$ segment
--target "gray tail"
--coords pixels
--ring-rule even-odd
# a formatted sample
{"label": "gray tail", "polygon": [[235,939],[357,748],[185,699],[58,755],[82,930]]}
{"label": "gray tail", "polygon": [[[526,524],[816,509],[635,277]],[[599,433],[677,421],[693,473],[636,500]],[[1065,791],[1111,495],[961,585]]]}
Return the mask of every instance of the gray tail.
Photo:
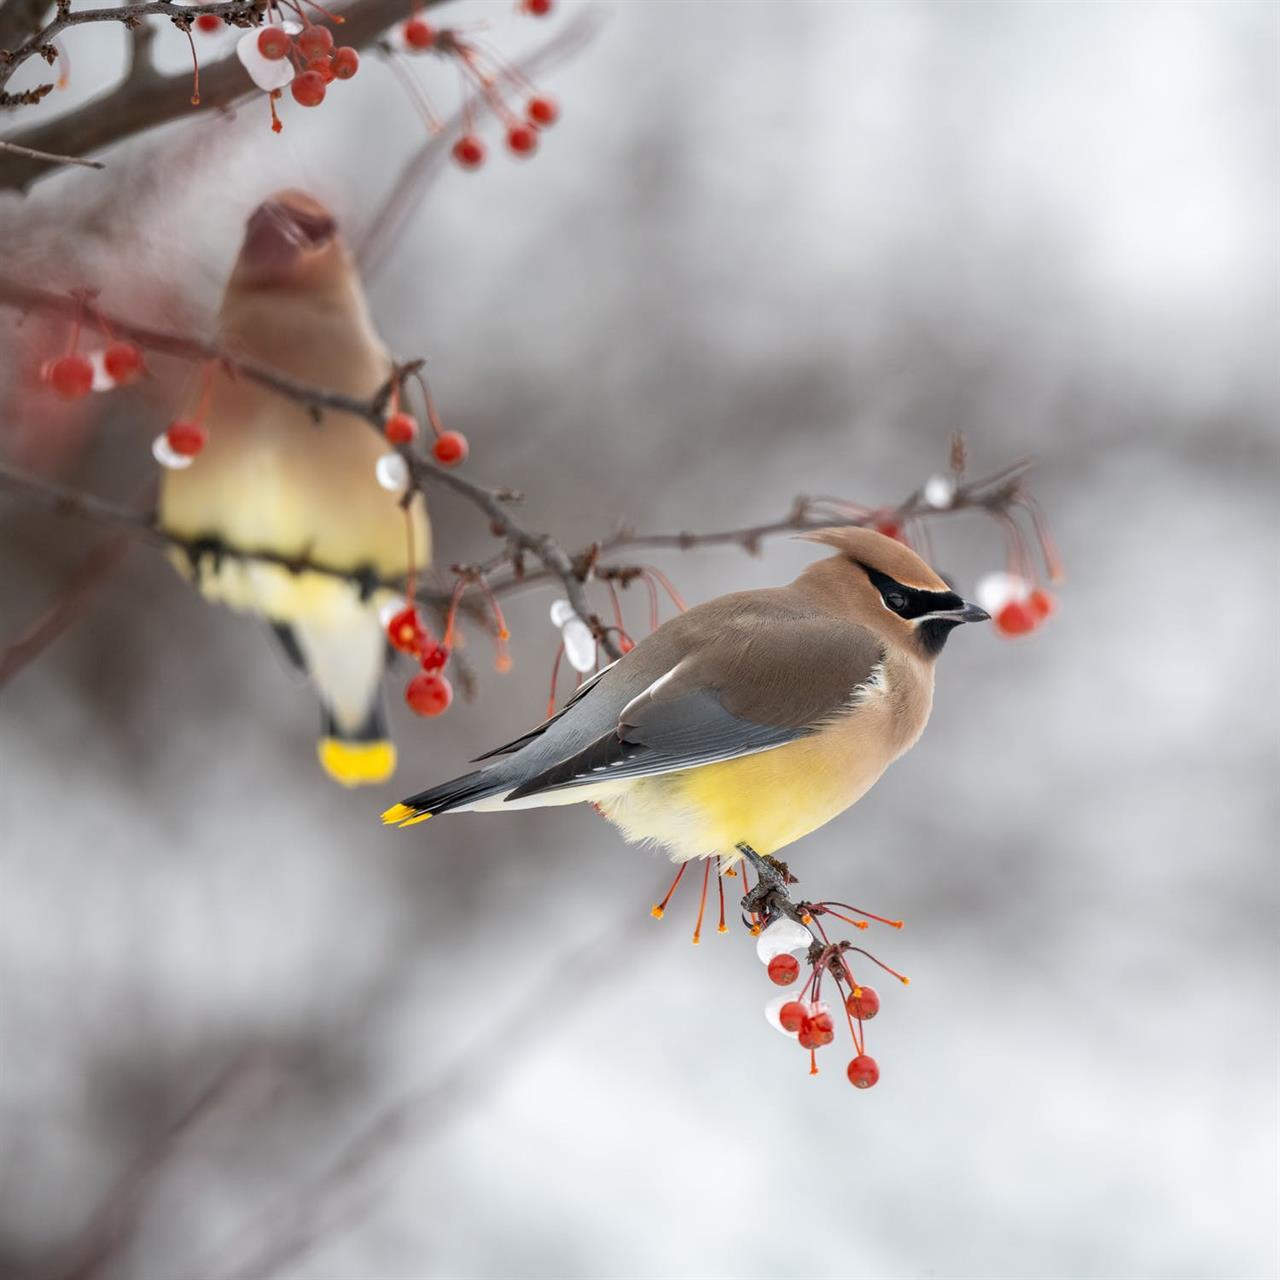
{"label": "gray tail", "polygon": [[498,770],[477,770],[406,798],[402,803],[405,808],[413,811],[415,817],[440,814],[506,790],[510,784],[502,780]]}

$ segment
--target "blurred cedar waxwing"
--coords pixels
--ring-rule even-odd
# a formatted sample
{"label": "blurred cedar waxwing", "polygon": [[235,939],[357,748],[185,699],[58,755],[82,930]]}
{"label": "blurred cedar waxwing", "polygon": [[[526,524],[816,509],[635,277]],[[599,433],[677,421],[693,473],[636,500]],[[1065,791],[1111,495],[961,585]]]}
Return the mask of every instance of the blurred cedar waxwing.
{"label": "blurred cedar waxwing", "polygon": [[[393,773],[397,755],[387,733],[380,683],[389,651],[378,611],[392,593],[377,590],[363,597],[355,582],[216,555],[217,544],[309,558],[334,567],[384,576],[403,575],[409,567],[409,533],[398,496],[380,487],[374,465],[387,446],[364,420],[327,410],[319,422],[300,404],[220,369],[212,375],[204,420],[208,442],[189,467],[164,472],[159,512],[163,527],[190,539],[210,539],[212,553],[201,562],[197,585],[208,599],[268,618],[292,663],[307,673],[322,699],[323,727],[317,753],[326,772],[345,785],[382,782]],[[253,212],[221,305],[218,340],[231,352],[272,367],[311,386],[368,399],[388,380],[393,364],[374,328],[353,264],[329,210],[305,193],[285,190],[266,201]],[[430,534],[420,494],[409,509],[416,569],[430,562]],[[206,390],[200,387],[183,415],[196,418]],[[183,573],[192,574],[187,557],[174,557]]]}
{"label": "blurred cedar waxwing", "polygon": [[857,801],[922,732],[930,711],[936,660],[953,626],[988,619],[988,613],[960,598],[907,546],[868,529],[838,528],[805,535],[839,552],[808,567],[790,586],[725,595],[671,619],[577,691],[565,707],[545,724],[479,759],[503,757],[470,774],[410,797],[384,814],[384,821],[408,826],[440,812],[592,802],[631,839],[666,845],[675,861],[718,854],[733,862],[740,844],[767,856],[816,829]]}

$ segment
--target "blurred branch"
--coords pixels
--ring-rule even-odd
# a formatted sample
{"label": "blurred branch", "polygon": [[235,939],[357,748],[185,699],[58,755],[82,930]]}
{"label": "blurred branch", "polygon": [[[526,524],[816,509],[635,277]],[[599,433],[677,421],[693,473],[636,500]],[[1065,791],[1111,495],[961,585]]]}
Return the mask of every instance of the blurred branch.
{"label": "blurred branch", "polygon": [[[68,113],[10,136],[6,141],[49,154],[82,156],[175,119],[225,108],[242,99],[259,94],[234,51],[202,69],[200,103],[191,103],[191,77],[188,73],[129,75],[112,89]],[[356,0],[342,11],[342,42],[360,48],[407,15],[406,0]],[[180,24],[205,13],[250,16],[258,12],[259,0],[225,0],[221,3],[177,7],[157,0],[153,3],[84,12],[104,16],[94,19],[136,23],[141,13],[154,11]],[[0,189],[21,190],[48,170],[47,163],[8,153],[0,158]],[[20,60],[52,47],[48,42],[50,29],[62,20],[58,18],[20,48],[27,51]],[[0,80],[0,87],[16,67],[17,51]],[[48,90],[43,86],[30,91],[32,101],[40,100]],[[420,0],[419,8],[434,7],[445,0]]]}
{"label": "blurred branch", "polygon": [[105,169],[105,165],[101,162],[72,156],[60,155],[31,148],[0,138],[0,152],[28,158],[43,163],[58,165],[74,165],[99,170]]}

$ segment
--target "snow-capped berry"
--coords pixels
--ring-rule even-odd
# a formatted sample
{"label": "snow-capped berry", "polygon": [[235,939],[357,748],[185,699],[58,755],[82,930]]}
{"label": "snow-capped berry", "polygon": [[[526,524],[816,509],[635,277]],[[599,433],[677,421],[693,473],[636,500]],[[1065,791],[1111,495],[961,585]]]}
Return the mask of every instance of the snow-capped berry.
{"label": "snow-capped berry", "polygon": [[195,20],[194,25],[197,30],[207,34],[219,31],[223,25],[223,20],[219,16],[211,14],[201,14]]}
{"label": "snow-capped berry", "polygon": [[342,80],[348,80],[356,74],[359,68],[359,56],[357,50],[350,46],[343,46],[336,49],[332,56],[332,69],[335,77]]}
{"label": "snow-capped berry", "polygon": [[143,366],[143,359],[141,351],[134,343],[125,341],[116,341],[109,344],[102,355],[103,366],[108,376],[118,385],[126,384],[138,376]]}
{"label": "snow-capped berry", "polygon": [[152,441],[152,453],[157,462],[168,469],[179,470],[191,466],[195,458],[176,453],[169,444],[166,432],[162,432]]}
{"label": "snow-capped berry", "polygon": [[418,50],[426,50],[432,47],[436,38],[436,32],[428,23],[419,18],[410,18],[402,28],[401,33],[406,44],[411,48]]}
{"label": "snow-capped berry", "polygon": [[207,441],[207,432],[203,425],[192,421],[178,420],[171,423],[166,430],[165,436],[169,446],[175,453],[185,457],[194,457],[202,451]]}
{"label": "snow-capped berry", "polygon": [[423,670],[428,673],[437,673],[443,671],[448,662],[450,655],[450,648],[442,643],[437,643],[424,648],[420,652],[420,662]]}
{"label": "snow-capped berry", "polygon": [[1029,603],[1021,600],[1007,602],[996,614],[994,619],[996,628],[1000,633],[1009,636],[1025,634],[1033,630],[1037,624],[1037,617]]}
{"label": "snow-capped berry", "polygon": [[296,77],[291,83],[290,87],[292,95],[299,105],[306,107],[315,107],[322,103],[326,94],[325,82],[322,73],[309,69]]}
{"label": "snow-capped berry", "polygon": [[385,436],[390,443],[397,445],[404,445],[413,441],[418,431],[418,425],[416,420],[412,415],[402,412],[392,413],[387,419],[384,428]]}
{"label": "snow-capped berry", "polygon": [[410,473],[408,465],[402,455],[396,452],[380,455],[375,464],[375,476],[379,486],[391,492],[403,492],[410,480]]}
{"label": "snow-capped berry", "polygon": [[480,138],[472,134],[465,134],[454,143],[452,150],[453,159],[462,167],[468,169],[476,169],[483,164],[486,153],[483,143]]}
{"label": "snow-capped berry", "polygon": [[822,1008],[807,1012],[800,1025],[799,1034],[799,1044],[806,1049],[822,1047],[832,1042],[834,1038],[834,1023],[829,1012]]}
{"label": "snow-capped berry", "polygon": [[537,130],[526,124],[517,124],[510,127],[507,132],[506,139],[508,149],[514,154],[520,156],[530,156],[536,151],[538,143]]}
{"label": "snow-capped berry", "polygon": [[1022,601],[1027,599],[1030,593],[1030,586],[1026,580],[1019,575],[1002,572],[994,572],[983,575],[977,582],[975,588],[975,598],[982,608],[994,616],[1010,601]]}
{"label": "snow-capped berry", "polygon": [[432,452],[436,462],[443,466],[457,465],[466,460],[469,452],[469,446],[465,436],[455,431],[445,431],[440,434],[433,444]]}
{"label": "snow-capped berry", "polygon": [[1053,595],[1041,589],[1035,589],[1028,598],[1028,604],[1037,619],[1042,621],[1050,616],[1054,612],[1055,602]]}
{"label": "snow-capped berry", "polygon": [[790,986],[798,979],[800,971],[799,963],[791,954],[783,953],[770,960],[767,967],[767,972],[771,981],[780,986]]}
{"label": "snow-capped berry", "polygon": [[397,650],[405,653],[416,654],[427,636],[415,606],[410,605],[396,612],[386,624],[386,632],[389,643]]}
{"label": "snow-capped berry", "polygon": [[537,127],[542,128],[548,127],[556,123],[560,114],[558,104],[554,99],[544,95],[536,95],[527,103],[526,114],[530,123]]}
{"label": "snow-capped berry", "polygon": [[756,948],[759,959],[767,965],[775,956],[803,950],[807,951],[813,940],[807,928],[786,916],[780,918],[763,931],[757,938]]}
{"label": "snow-capped berry", "polygon": [[317,25],[308,25],[297,38],[297,45],[303,57],[309,60],[328,56],[334,47],[334,36],[328,28]]}
{"label": "snow-capped berry", "polygon": [[781,1023],[780,1016],[782,1009],[794,1001],[792,995],[782,994],[766,1002],[764,1013],[766,1021],[783,1035],[794,1038],[796,1030],[788,1028]]}
{"label": "snow-capped berry", "polygon": [[863,986],[854,988],[846,999],[846,1009],[851,1016],[861,1021],[866,1021],[875,1017],[880,1008],[880,1000],[877,992],[872,988]]}
{"label": "snow-capped berry", "polygon": [[66,399],[78,399],[89,393],[92,388],[94,375],[93,366],[89,359],[79,354],[71,354],[56,359],[49,364],[45,376],[52,389],[59,395]]}
{"label": "snow-capped berry", "polygon": [[782,1005],[778,1014],[779,1021],[784,1030],[790,1033],[795,1034],[799,1032],[807,1013],[807,1008],[803,1002],[792,999]]}
{"label": "snow-capped berry", "polygon": [[256,40],[257,51],[264,58],[270,61],[277,61],[286,57],[290,47],[290,37],[283,28],[275,26],[267,26],[258,32]]}
{"label": "snow-capped berry", "polygon": [[865,1054],[860,1054],[851,1061],[847,1068],[847,1075],[851,1084],[860,1089],[870,1088],[878,1082],[879,1076],[879,1068],[875,1059]]}
{"label": "snow-capped berry", "polygon": [[405,692],[405,700],[412,711],[421,716],[435,716],[445,712],[452,700],[452,688],[447,678],[442,675],[424,672],[414,676],[407,686]]}
{"label": "snow-capped berry", "polygon": [[925,483],[923,494],[925,502],[930,506],[936,509],[945,509],[951,506],[955,496],[955,483],[952,477],[945,475],[934,475]]}

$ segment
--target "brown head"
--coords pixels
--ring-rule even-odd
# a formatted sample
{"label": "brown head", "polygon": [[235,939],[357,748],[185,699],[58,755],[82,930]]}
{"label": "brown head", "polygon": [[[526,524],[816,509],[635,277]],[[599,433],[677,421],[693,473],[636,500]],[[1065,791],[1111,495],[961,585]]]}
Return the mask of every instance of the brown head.
{"label": "brown head", "polygon": [[817,602],[854,620],[928,660],[936,659],[953,628],[963,623],[988,620],[989,615],[978,606],[965,601],[909,547],[876,531],[858,527],[841,527],[812,531],[800,536],[833,548],[838,553],[807,568],[797,580],[796,586]]}
{"label": "brown head", "polygon": [[321,290],[345,285],[351,274],[350,261],[332,213],[320,202],[303,191],[290,189],[277,192],[257,207],[248,220],[241,250],[232,274],[231,288],[242,290]]}

